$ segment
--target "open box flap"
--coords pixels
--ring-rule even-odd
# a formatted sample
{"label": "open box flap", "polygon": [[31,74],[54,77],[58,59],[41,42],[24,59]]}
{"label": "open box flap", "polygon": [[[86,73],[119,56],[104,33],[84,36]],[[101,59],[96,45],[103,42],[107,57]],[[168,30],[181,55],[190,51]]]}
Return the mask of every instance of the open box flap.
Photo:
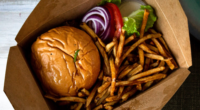
{"label": "open box flap", "polygon": [[186,68],[181,68],[175,71],[166,78],[159,83],[154,86],[143,93],[140,94],[133,99],[131,100],[129,100],[120,106],[115,109],[118,110],[161,110],[164,106],[171,98],[179,88],[185,80],[190,73]]}
{"label": "open box flap", "polygon": [[[43,98],[43,96],[37,84],[23,57],[20,51],[19,47],[15,46],[16,47],[11,47],[10,50],[8,58],[6,71],[4,87],[4,91],[11,103],[14,108],[14,109],[19,110],[45,110],[50,109],[48,105],[52,103],[50,102],[49,102]],[[54,109],[53,105],[50,106]]]}
{"label": "open box flap", "polygon": [[189,34],[187,17],[186,16],[183,10],[179,1],[180,0],[145,0],[146,3],[152,6],[155,10],[157,16],[159,16],[156,24],[156,28],[162,33],[164,38],[168,45],[171,51],[178,63],[180,67],[184,68],[188,68],[192,65],[191,50]]}
{"label": "open box flap", "polygon": [[78,17],[79,17],[85,13],[92,7],[98,4],[101,0],[41,0],[32,12],[23,25],[15,39],[20,46],[22,47],[27,44],[31,43],[33,43],[29,41],[32,41],[40,34],[48,30],[65,22],[65,21],[74,19]]}

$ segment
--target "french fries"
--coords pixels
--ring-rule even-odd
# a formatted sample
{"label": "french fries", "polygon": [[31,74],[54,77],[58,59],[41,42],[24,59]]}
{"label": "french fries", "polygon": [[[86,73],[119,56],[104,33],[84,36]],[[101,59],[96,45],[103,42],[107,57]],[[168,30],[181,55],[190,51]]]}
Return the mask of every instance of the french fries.
{"label": "french fries", "polygon": [[[143,72],[139,74],[137,74],[133,76],[128,79],[129,81],[137,79],[143,77],[156,73],[164,70],[166,68],[164,67],[156,67],[158,68],[151,69],[147,71]],[[117,84],[116,83],[116,85],[117,85]]]}
{"label": "french fries", "polygon": [[143,20],[142,22],[142,26],[140,30],[140,37],[137,38],[135,34],[131,35],[130,37],[126,38],[124,34],[125,32],[123,29],[119,39],[113,37],[113,41],[105,45],[99,37],[84,23],[79,26],[84,30],[90,35],[98,49],[100,54],[102,57],[102,64],[103,68],[100,72],[96,83],[90,91],[83,88],[78,91],[77,97],[62,97],[58,98],[47,95],[45,97],[52,100],[56,102],[66,101],[73,105],[70,106],[70,109],[74,109],[78,110],[83,109],[83,105],[87,110],[96,110],[103,109],[112,110],[114,105],[125,101],[132,96],[137,92],[143,91],[147,89],[154,84],[164,78],[167,77],[167,73],[170,68],[172,70],[178,67],[177,63],[175,61],[172,56],[168,47],[161,34],[150,28],[148,33],[145,33],[145,29],[146,25],[148,19],[149,11],[145,9]]}

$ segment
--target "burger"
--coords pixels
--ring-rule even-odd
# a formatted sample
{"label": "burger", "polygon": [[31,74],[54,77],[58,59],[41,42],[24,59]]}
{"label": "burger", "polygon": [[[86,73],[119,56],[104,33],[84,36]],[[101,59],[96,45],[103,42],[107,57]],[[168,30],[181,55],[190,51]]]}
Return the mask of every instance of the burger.
{"label": "burger", "polygon": [[46,94],[56,97],[72,96],[76,96],[79,89],[83,88],[90,89],[95,82],[99,74],[100,70],[100,66],[101,64],[99,52],[91,38],[88,34],[81,30],[74,27],[66,26],[57,27],[52,29],[38,37],[36,41],[33,44],[31,48],[32,52],[32,65],[35,72]]}

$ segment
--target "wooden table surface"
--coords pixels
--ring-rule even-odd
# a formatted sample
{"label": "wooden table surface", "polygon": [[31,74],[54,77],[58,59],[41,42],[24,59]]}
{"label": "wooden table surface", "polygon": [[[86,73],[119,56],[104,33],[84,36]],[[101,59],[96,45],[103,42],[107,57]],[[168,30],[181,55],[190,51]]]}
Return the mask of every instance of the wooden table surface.
{"label": "wooden table surface", "polygon": [[26,19],[37,4],[40,1],[38,0],[0,0],[0,73],[1,71],[0,78],[0,86],[1,90],[0,95],[0,110],[13,110],[13,108],[3,91],[4,80],[5,76],[5,72],[7,60],[7,58],[9,50],[10,47],[16,45],[15,37]]}

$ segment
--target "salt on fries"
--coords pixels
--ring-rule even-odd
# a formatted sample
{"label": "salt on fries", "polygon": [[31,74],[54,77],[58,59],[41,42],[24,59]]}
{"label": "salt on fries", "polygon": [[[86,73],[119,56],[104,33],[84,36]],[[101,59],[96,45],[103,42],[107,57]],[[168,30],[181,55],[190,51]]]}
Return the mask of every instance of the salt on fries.
{"label": "salt on fries", "polygon": [[112,110],[114,105],[125,101],[134,96],[137,91],[143,91],[147,89],[154,84],[164,78],[167,77],[167,73],[170,68],[172,70],[178,67],[177,63],[174,60],[168,47],[161,34],[152,29],[145,33],[145,28],[149,13],[147,9],[144,14],[142,25],[140,32],[140,36],[139,38],[134,34],[127,38],[125,36],[125,32],[123,29],[119,39],[113,37],[113,41],[105,45],[98,36],[84,23],[79,26],[88,33],[91,37],[95,43],[103,59],[102,62],[104,68],[105,66],[105,70],[100,71],[96,84],[89,90],[84,88],[80,89],[76,97],[64,97],[58,98],[47,95],[44,97],[51,99],[56,102],[59,101],[73,102],[70,108],[78,110],[85,107],[85,109],[90,110],[92,109],[95,110],[103,109]]}

